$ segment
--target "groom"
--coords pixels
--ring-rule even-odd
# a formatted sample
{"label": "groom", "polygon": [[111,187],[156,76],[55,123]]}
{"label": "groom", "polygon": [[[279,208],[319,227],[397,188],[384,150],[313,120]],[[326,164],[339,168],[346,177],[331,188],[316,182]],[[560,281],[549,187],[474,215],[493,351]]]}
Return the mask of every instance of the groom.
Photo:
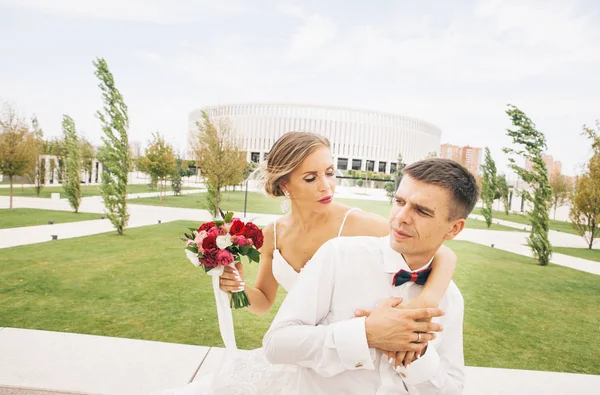
{"label": "groom", "polygon": [[[353,237],[332,239],[321,247],[304,269],[296,284],[288,294],[263,341],[267,358],[271,363],[298,365],[292,394],[461,394],[464,383],[464,364],[462,334],[464,301],[456,285],[452,281],[440,303],[440,309],[403,310],[394,308],[400,298],[408,300],[419,294],[421,287],[413,281],[426,273],[435,253],[444,241],[453,239],[464,228],[466,219],[478,200],[478,189],[475,178],[461,165],[446,159],[426,159],[406,167],[390,216],[390,236],[385,238]],[[425,353],[407,368],[400,368],[397,373],[382,350],[399,351],[424,347]],[[368,317],[354,318],[355,309],[373,310]],[[434,317],[432,322],[421,322],[426,317]],[[431,332],[439,332],[435,338]]]}

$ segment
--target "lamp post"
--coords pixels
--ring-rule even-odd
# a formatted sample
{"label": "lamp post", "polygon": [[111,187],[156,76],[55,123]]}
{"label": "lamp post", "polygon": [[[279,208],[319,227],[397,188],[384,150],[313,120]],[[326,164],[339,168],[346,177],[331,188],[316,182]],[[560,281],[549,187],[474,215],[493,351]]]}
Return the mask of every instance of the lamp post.
{"label": "lamp post", "polygon": [[248,188],[248,181],[249,177],[246,178],[245,186],[245,190],[244,207],[244,220],[246,217],[247,202]]}

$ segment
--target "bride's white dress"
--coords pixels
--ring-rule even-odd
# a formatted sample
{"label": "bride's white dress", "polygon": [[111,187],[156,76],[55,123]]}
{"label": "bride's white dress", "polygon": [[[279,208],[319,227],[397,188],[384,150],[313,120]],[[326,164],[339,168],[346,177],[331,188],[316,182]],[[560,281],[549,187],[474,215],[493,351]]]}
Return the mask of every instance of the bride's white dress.
{"label": "bride's white dress", "polygon": [[[268,362],[265,357],[263,349],[259,348],[251,351],[236,352],[234,358],[230,357],[224,361],[217,372],[202,377],[182,388],[166,390],[154,395],[267,395],[281,395],[288,394],[294,378],[294,372],[298,368],[294,365],[275,365]],[[288,291],[294,286],[300,273],[295,271],[282,255],[277,247],[277,224],[275,220],[274,225],[274,247],[272,265],[272,272],[279,285]],[[358,209],[354,208],[347,211],[340,226],[338,237],[340,236],[349,213]]]}

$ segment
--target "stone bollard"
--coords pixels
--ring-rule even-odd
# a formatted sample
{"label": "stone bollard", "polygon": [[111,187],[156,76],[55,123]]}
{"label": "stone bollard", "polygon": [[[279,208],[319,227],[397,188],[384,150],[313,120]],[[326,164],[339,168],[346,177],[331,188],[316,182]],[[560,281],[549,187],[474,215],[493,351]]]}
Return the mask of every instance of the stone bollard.
{"label": "stone bollard", "polygon": [[58,235],[51,235],[52,240],[57,240],[58,239]]}
{"label": "stone bollard", "polygon": [[54,221],[53,220],[49,220],[48,223],[49,225],[53,225],[54,223]]}

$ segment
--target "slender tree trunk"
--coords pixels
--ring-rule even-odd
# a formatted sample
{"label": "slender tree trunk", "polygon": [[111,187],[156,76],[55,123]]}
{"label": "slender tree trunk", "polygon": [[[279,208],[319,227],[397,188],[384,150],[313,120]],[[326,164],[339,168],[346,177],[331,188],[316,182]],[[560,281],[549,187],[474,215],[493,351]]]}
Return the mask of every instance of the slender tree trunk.
{"label": "slender tree trunk", "polygon": [[13,176],[9,176],[10,186],[10,210],[8,211],[12,211],[13,209]]}
{"label": "slender tree trunk", "polygon": [[554,208],[554,213],[553,217],[554,221],[556,218],[556,214],[557,206],[555,203]]}

